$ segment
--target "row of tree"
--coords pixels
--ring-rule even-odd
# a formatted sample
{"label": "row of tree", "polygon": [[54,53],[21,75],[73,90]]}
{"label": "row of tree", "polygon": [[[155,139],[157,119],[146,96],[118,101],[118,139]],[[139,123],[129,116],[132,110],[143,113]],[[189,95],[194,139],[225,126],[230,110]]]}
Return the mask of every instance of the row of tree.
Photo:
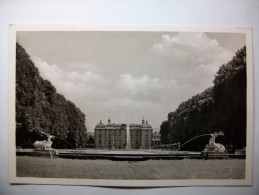
{"label": "row of tree", "polygon": [[[178,108],[175,111],[168,114],[168,120],[164,121],[163,122],[160,127],[161,139],[162,144],[176,143],[179,142],[182,144],[194,137],[199,135],[222,131],[224,134],[225,139],[221,141],[226,145],[228,149],[242,148],[246,146],[246,91],[247,87],[246,70],[246,46],[238,50],[232,60],[220,67],[213,81],[214,85],[203,92],[194,96],[188,100],[180,104]],[[203,138],[197,142],[193,142],[185,149],[201,150],[208,141],[209,137],[206,139]]]}
{"label": "row of tree", "polygon": [[47,80],[45,80],[40,76],[37,68],[24,49],[17,43],[16,52],[16,144],[23,147],[32,147],[33,142],[40,139],[41,141],[48,134],[54,135],[56,138],[54,142],[54,147],[83,147],[86,143],[86,136],[85,115],[77,108],[73,102],[66,100],[64,96],[56,92],[55,87]]}

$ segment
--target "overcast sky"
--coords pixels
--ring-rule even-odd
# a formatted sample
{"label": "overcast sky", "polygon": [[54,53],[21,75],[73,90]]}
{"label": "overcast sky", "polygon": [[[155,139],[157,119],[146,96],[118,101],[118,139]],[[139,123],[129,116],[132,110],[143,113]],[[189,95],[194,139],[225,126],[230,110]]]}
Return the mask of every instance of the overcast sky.
{"label": "overcast sky", "polygon": [[231,60],[237,50],[245,45],[245,34],[224,33],[144,32],[75,32],[17,32],[17,40],[25,49],[38,68],[42,77],[51,81],[57,91],[76,104],[86,116],[86,124],[88,131],[93,131],[96,124],[101,120],[106,124],[109,117],[113,123],[126,123],[126,116],[129,123],[140,123],[143,117],[155,128],[159,128],[162,122],[167,119],[168,112],[174,111],[180,103],[203,91],[211,86],[216,72],[221,65]]}

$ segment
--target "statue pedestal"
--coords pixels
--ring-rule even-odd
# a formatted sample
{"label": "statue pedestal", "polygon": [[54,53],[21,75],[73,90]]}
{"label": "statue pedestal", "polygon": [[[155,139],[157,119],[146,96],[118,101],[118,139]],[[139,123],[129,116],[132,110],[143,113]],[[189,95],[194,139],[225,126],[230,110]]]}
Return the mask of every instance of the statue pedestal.
{"label": "statue pedestal", "polygon": [[48,157],[53,158],[51,157],[56,157],[58,154],[57,150],[56,150],[52,148],[47,150],[42,150],[36,149],[33,151],[31,155],[34,156]]}
{"label": "statue pedestal", "polygon": [[225,147],[223,145],[219,144],[216,144],[212,145],[207,145],[202,152],[205,153],[225,153]]}

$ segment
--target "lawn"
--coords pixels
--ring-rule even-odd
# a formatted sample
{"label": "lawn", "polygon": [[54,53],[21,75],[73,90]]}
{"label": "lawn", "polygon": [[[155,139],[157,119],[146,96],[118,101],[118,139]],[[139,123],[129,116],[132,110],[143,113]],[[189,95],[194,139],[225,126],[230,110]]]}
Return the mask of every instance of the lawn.
{"label": "lawn", "polygon": [[54,178],[74,178],[97,179],[136,179],[140,180],[145,179],[149,180],[164,179],[244,179],[245,175],[245,160],[234,159],[224,160],[192,160],[188,159],[180,160],[162,160],[134,161],[131,162],[127,161],[94,160],[79,160],[56,158],[51,159],[39,157],[17,156],[17,177],[31,177]]}

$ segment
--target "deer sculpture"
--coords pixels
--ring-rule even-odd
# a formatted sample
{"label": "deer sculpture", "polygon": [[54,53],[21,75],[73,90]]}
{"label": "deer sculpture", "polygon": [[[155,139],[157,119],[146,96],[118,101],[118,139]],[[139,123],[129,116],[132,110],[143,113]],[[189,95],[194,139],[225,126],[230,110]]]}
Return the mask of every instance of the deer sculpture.
{"label": "deer sculpture", "polygon": [[222,132],[218,133],[216,132],[212,134],[211,133],[211,137],[209,141],[209,144],[207,144],[203,151],[204,152],[221,152],[219,153],[225,152],[226,149],[225,148],[222,144],[216,143],[215,140],[218,135],[223,135],[223,133]]}
{"label": "deer sculpture", "polygon": [[46,135],[47,135],[48,138],[46,142],[46,140],[40,141],[35,141],[33,144],[33,146],[37,149],[46,150],[50,150],[51,148],[52,143],[53,143],[51,139],[55,137],[54,136],[47,134],[43,133]]}

